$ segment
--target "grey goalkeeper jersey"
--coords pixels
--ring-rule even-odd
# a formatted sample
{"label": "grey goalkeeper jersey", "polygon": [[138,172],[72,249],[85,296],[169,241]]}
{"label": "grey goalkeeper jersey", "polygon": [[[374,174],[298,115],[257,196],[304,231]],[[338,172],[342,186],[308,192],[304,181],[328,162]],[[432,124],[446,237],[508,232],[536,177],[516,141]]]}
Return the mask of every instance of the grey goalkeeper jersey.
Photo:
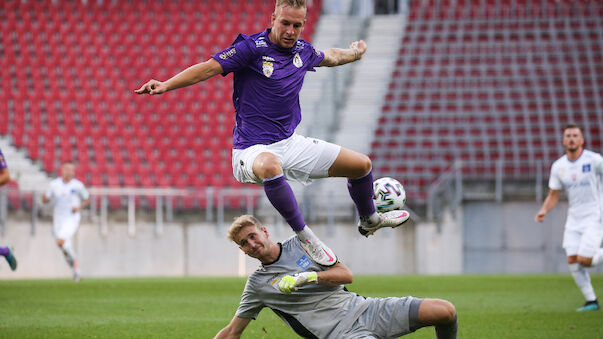
{"label": "grey goalkeeper jersey", "polygon": [[341,338],[342,333],[350,327],[368,306],[366,299],[354,293],[348,292],[343,286],[331,287],[319,285],[306,285],[289,295],[285,294],[272,284],[280,277],[306,271],[323,271],[329,269],[323,267],[312,261],[303,249],[297,237],[293,236],[281,244],[281,252],[279,257],[274,263],[261,265],[248,279],[235,316],[255,319],[264,306],[270,308],[299,335],[305,338]]}

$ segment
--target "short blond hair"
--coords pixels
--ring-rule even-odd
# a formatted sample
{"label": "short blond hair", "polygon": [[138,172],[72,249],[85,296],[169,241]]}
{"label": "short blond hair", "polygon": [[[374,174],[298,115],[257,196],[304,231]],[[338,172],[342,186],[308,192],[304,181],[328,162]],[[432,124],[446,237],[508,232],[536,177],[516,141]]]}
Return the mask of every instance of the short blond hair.
{"label": "short blond hair", "polygon": [[243,215],[236,218],[235,219],[229,228],[227,232],[227,238],[232,241],[236,243],[234,238],[242,228],[249,226],[255,226],[259,231],[263,226],[258,219],[251,215]]}
{"label": "short blond hair", "polygon": [[306,8],[306,0],[276,0],[275,9],[281,6],[285,5],[294,8]]}

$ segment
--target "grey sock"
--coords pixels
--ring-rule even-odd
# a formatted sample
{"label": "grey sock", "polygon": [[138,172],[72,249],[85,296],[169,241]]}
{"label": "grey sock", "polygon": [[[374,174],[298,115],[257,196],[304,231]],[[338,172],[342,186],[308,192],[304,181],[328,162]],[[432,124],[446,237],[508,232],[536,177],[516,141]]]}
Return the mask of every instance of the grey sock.
{"label": "grey sock", "polygon": [[443,325],[439,325],[435,326],[436,336],[436,338],[441,339],[457,339],[458,319],[456,316],[453,321],[451,323]]}

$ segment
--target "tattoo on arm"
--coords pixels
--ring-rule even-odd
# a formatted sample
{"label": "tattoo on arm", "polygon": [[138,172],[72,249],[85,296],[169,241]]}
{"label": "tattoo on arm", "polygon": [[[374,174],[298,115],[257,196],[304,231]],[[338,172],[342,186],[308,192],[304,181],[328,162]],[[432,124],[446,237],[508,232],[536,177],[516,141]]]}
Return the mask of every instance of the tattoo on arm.
{"label": "tattoo on arm", "polygon": [[357,49],[343,49],[333,48],[325,51],[325,57],[319,66],[323,66],[332,67],[345,64],[356,61],[361,57]]}

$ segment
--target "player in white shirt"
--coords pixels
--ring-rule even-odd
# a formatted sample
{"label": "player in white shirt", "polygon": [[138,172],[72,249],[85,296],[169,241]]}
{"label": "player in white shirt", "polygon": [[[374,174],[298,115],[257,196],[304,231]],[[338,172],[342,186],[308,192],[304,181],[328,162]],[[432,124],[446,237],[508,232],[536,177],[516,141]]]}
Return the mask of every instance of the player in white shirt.
{"label": "player in white shirt", "polygon": [[90,201],[89,194],[82,182],[74,178],[75,174],[75,168],[73,162],[64,162],[61,166],[61,177],[55,179],[51,182],[47,191],[42,197],[42,201],[46,203],[53,201],[55,202],[53,212],[53,233],[56,239],[56,243],[62,251],[68,264],[73,270],[73,278],[77,283],[80,279],[80,273],[79,264],[72,243],[72,238],[79,226],[81,215],[80,211],[88,205]]}
{"label": "player in white shirt", "polygon": [[585,268],[597,265],[603,261],[603,250],[600,245],[603,238],[603,192],[601,180],[603,176],[603,157],[599,154],[583,148],[584,141],[581,129],[578,125],[571,124],[564,127],[563,144],[566,149],[566,154],[553,163],[549,183],[549,193],[542,206],[535,217],[535,222],[543,222],[545,215],[557,204],[562,188],[567,192],[569,205],[563,240],[563,247],[567,253],[569,269],[576,283],[584,295],[587,303],[577,311],[584,311],[599,310],[599,304],[590,280],[590,276]]}

